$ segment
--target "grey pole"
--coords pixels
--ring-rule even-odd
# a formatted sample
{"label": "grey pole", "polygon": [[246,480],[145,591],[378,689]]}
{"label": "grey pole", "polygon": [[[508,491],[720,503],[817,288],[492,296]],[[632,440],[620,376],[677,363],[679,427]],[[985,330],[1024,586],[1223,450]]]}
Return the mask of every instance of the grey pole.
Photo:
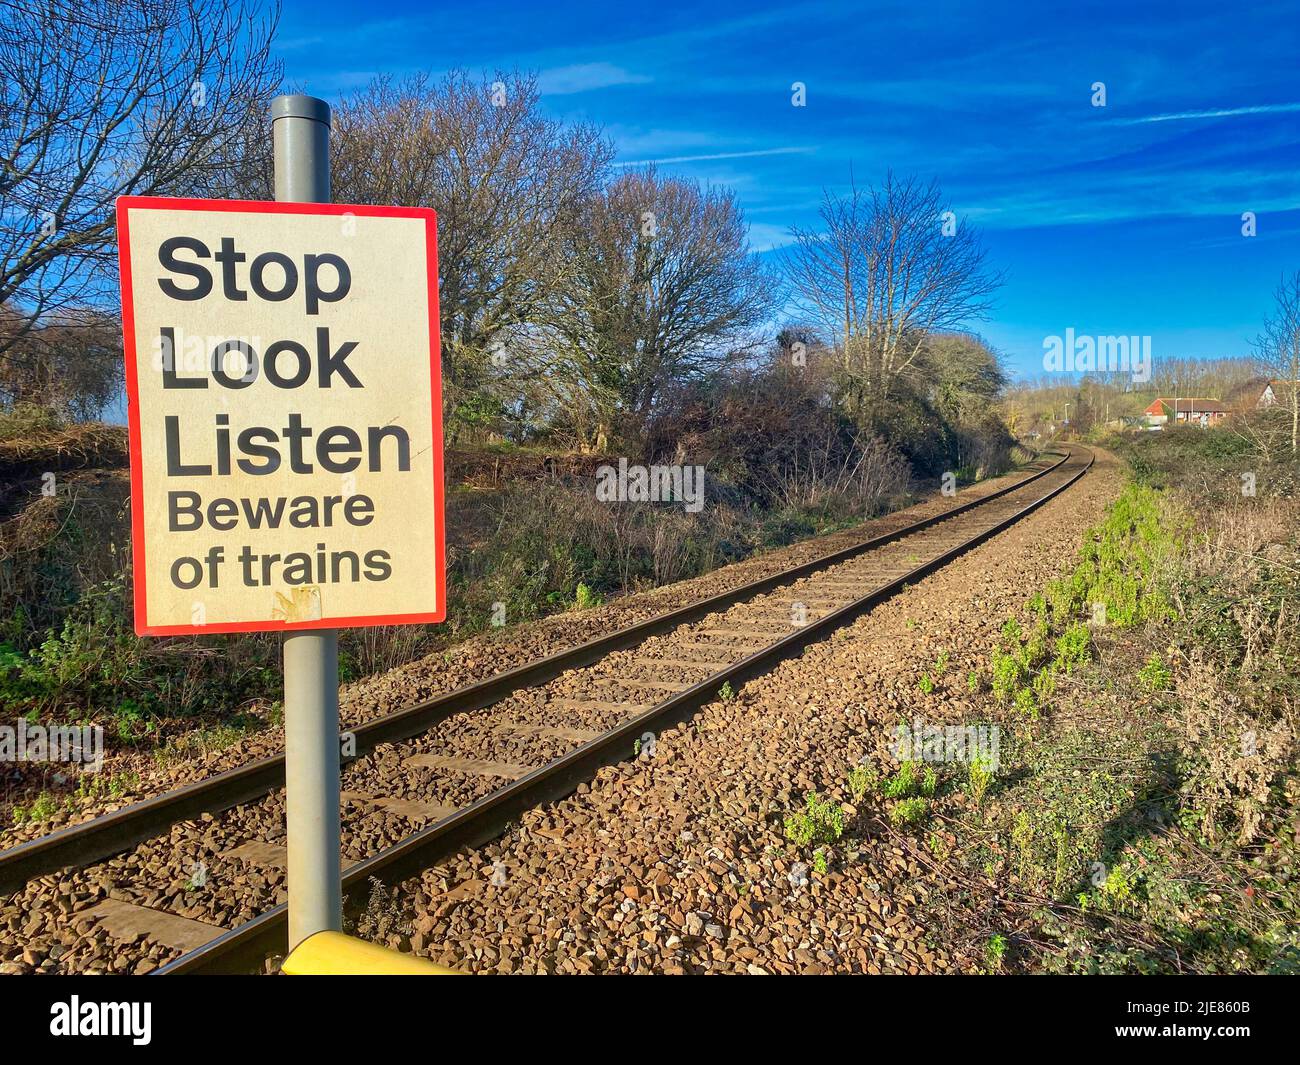
{"label": "grey pole", "polygon": [[276,96],[272,102],[272,113],[275,168],[275,197],[277,201],[302,202],[329,202],[331,198],[329,160],[329,137],[331,118],[329,105],[324,100],[301,94]]}
{"label": "grey pole", "polygon": [[[338,654],[336,629],[287,632],[283,640],[286,795],[289,950],[317,931],[342,929],[340,854],[340,753],[338,741]],[[308,95],[281,95],[272,100],[272,115],[276,201],[327,202],[331,199],[329,165],[330,108],[326,102]]]}

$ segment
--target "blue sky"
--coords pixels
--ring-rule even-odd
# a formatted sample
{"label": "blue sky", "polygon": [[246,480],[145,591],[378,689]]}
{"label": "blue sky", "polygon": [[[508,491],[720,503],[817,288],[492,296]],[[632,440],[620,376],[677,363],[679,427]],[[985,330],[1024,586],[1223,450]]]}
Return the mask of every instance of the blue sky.
{"label": "blue sky", "polygon": [[[329,99],[356,88],[378,73],[519,70],[538,71],[548,114],[605,125],[624,163],[657,159],[665,171],[734,187],[748,216],[754,247],[776,255],[792,224],[812,225],[822,190],[875,180],[888,168],[938,179],[956,212],[981,227],[992,263],[1008,275],[992,319],[974,325],[1027,377],[1040,373],[1044,336],[1064,334],[1151,335],[1154,358],[1246,355],[1282,270],[1300,270],[1300,12],[1290,3],[1071,4],[1059,6],[934,3],[661,3],[639,6],[586,1],[544,5],[518,0],[433,5],[402,0],[366,5],[328,0],[286,0],[278,47],[293,85]],[[1257,236],[1242,236],[1242,213],[1256,212]],[[807,106],[791,106],[791,85],[806,84]],[[1106,107],[1092,106],[1095,82],[1105,83]]]}

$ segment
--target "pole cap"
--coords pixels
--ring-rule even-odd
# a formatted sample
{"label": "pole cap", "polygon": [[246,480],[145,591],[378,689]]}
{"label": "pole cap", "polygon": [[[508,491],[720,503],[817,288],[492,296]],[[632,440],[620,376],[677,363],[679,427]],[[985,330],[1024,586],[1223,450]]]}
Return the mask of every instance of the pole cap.
{"label": "pole cap", "polygon": [[276,96],[272,101],[271,106],[272,122],[284,118],[299,118],[322,122],[328,129],[331,125],[331,114],[329,105],[324,100],[304,94],[286,94]]}

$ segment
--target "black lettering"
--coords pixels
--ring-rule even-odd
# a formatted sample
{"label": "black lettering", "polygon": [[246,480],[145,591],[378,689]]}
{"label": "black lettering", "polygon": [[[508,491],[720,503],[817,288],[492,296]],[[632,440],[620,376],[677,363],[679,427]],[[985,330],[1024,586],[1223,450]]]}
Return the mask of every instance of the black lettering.
{"label": "black lettering", "polygon": [[[281,457],[277,448],[273,446],[277,436],[271,429],[264,427],[254,427],[242,431],[237,439],[240,452],[246,455],[256,456],[266,459],[265,463],[258,464],[242,458],[236,463],[242,471],[251,475],[265,475],[273,473],[280,467]],[[269,441],[266,445],[257,444],[253,441],[259,438]]]}
{"label": "black lettering", "polygon": [[[278,252],[267,252],[257,256],[253,261],[250,272],[250,283],[254,291],[261,299],[273,302],[280,302],[292,296],[298,285],[298,275],[296,267],[288,256]],[[269,289],[264,283],[264,272],[267,265],[273,263],[280,267],[284,276],[281,287],[275,290]]]}
{"label": "black lettering", "polygon": [[370,497],[363,495],[355,495],[348,498],[344,506],[345,517],[349,523],[355,526],[364,526],[370,524],[374,517],[373,502]]}
{"label": "black lettering", "polygon": [[247,587],[258,587],[257,581],[252,568],[255,558],[249,545],[243,545],[237,559],[241,563],[243,584]]}
{"label": "black lettering", "polygon": [[[285,584],[297,586],[312,583],[312,563],[311,556],[305,552],[294,552],[284,556],[284,570],[282,577]],[[269,571],[266,566],[264,557],[264,570],[267,574],[267,583],[269,583]],[[278,558],[278,556],[268,556],[272,558]]]}
{"label": "black lettering", "polygon": [[[316,450],[318,461],[325,470],[334,473],[346,473],[356,469],[360,464],[360,458],[352,457],[340,462],[334,460],[333,456],[338,452],[355,456],[361,451],[361,442],[357,433],[349,427],[341,426],[333,426],[322,432],[318,438]],[[336,437],[342,438],[342,443],[331,442]]]}
{"label": "black lettering", "polygon": [[223,413],[215,416],[215,428],[217,456],[217,476],[228,476],[231,472],[229,415]]}
{"label": "black lettering", "polygon": [[290,449],[290,468],[294,473],[305,474],[314,472],[313,466],[303,461],[302,450],[303,442],[312,435],[312,430],[303,426],[301,414],[291,413],[288,417],[288,424],[283,431],[284,438],[289,441]]}
{"label": "black lettering", "polygon": [[315,497],[307,496],[299,496],[292,501],[292,509],[289,515],[289,523],[296,528],[311,528],[316,527],[320,524]]}
{"label": "black lettering", "polygon": [[331,377],[337,373],[351,388],[362,388],[361,382],[345,364],[347,358],[357,346],[357,342],[346,342],[336,352],[330,353],[329,327],[318,327],[317,332],[318,377],[319,386],[323,388],[332,388]]}
{"label": "black lettering", "polygon": [[[278,553],[261,555],[262,573],[263,578],[262,583],[263,586],[269,586],[272,579],[272,565],[281,559]],[[304,558],[308,556],[303,555]]]}
{"label": "black lettering", "polygon": [[[246,342],[232,339],[223,342],[214,348],[211,357],[211,372],[213,377],[225,387],[232,389],[242,389],[252,384],[258,376],[258,359],[256,351]],[[224,369],[225,355],[231,351],[239,351],[245,360],[244,369],[238,377],[231,378]]]}
{"label": "black lettering", "polygon": [[[176,559],[171,566],[171,578],[175,586],[186,590],[194,588],[201,582],[203,575],[202,564],[195,558],[183,556]],[[181,566],[190,567],[193,573],[193,580],[186,580],[181,577]]]}
{"label": "black lettering", "polygon": [[238,508],[234,500],[227,498],[220,498],[212,501],[208,508],[208,522],[214,528],[221,531],[228,531],[234,529],[238,524]]}
{"label": "black lettering", "polygon": [[[306,308],[308,314],[317,315],[320,302],[336,302],[344,298],[350,290],[350,271],[345,261],[337,255],[327,253],[319,255],[309,254],[305,255],[304,260],[306,280],[305,285]],[[336,287],[327,293],[321,289],[319,281],[319,269],[321,265],[331,265],[336,273]]]}
{"label": "black lettering", "polygon": [[[296,388],[305,383],[311,375],[311,360],[310,355],[304,346],[294,341],[284,340],[275,343],[266,349],[263,358],[263,368],[268,381],[280,388]],[[293,352],[297,359],[297,369],[293,376],[285,378],[280,375],[277,362],[278,355],[285,351]]]}
{"label": "black lettering", "polygon": [[348,579],[352,582],[358,581],[360,577],[360,562],[354,551],[337,551],[331,553],[331,581],[337,583],[340,579],[341,562],[346,561],[350,563],[351,575]]}
{"label": "black lettering", "polygon": [[215,254],[214,260],[222,264],[223,284],[223,289],[226,299],[233,301],[247,301],[247,293],[238,288],[235,273],[235,264],[246,262],[246,254],[235,251],[235,244],[232,238],[227,237],[222,239],[220,251]]}
{"label": "black lettering", "polygon": [[175,371],[178,355],[176,348],[175,330],[171,327],[165,327],[160,330],[160,347],[162,355],[162,365],[163,387],[167,389],[196,388],[207,388],[206,378],[177,378]]}
{"label": "black lettering", "polygon": [[408,472],[410,468],[410,442],[408,434],[399,426],[390,426],[381,427],[371,426],[368,430],[369,456],[369,472],[379,472],[382,467],[380,445],[385,436],[392,436],[397,442],[399,471]]}
{"label": "black lettering", "polygon": [[366,553],[365,557],[366,569],[366,579],[374,582],[386,581],[391,575],[390,554],[384,550],[373,550]]}
{"label": "black lettering", "polygon": [[267,497],[261,497],[255,502],[246,498],[242,502],[246,520],[250,528],[258,529],[265,525],[270,528],[279,528],[286,503],[285,497],[278,497],[273,504]]}
{"label": "black lettering", "polygon": [[[201,527],[204,521],[200,510],[201,498],[198,493],[189,491],[173,491],[168,493],[169,507],[168,529],[172,532],[183,532],[192,531]],[[188,517],[192,520],[183,525],[181,519]]]}
{"label": "black lettering", "polygon": [[213,281],[211,274],[206,268],[197,264],[180,261],[175,256],[176,250],[183,249],[191,251],[199,258],[210,258],[211,252],[197,237],[173,237],[164,241],[159,248],[159,261],[167,271],[194,278],[197,283],[191,288],[182,288],[169,278],[159,278],[158,283],[163,292],[171,298],[186,301],[199,301],[211,292]]}
{"label": "black lettering", "polygon": [[209,465],[185,465],[180,461],[179,420],[176,415],[167,415],[165,419],[165,431],[167,470],[169,476],[210,476],[213,468]]}

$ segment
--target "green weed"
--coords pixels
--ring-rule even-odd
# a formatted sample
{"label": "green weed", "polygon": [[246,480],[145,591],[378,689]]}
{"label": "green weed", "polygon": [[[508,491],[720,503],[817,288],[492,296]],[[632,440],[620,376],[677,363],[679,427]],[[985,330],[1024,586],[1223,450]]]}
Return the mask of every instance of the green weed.
{"label": "green weed", "polygon": [[784,824],[786,838],[799,846],[832,844],[842,836],[844,829],[843,810],[831,800],[822,801],[814,790],[805,793],[805,804],[803,809],[786,816]]}
{"label": "green weed", "polygon": [[891,822],[898,826],[909,826],[917,824],[924,820],[928,813],[929,805],[927,799],[917,796],[896,801],[890,808],[889,815]]}
{"label": "green weed", "polygon": [[1082,623],[1075,623],[1057,638],[1055,645],[1056,654],[1053,664],[1056,669],[1069,673],[1091,661],[1092,655],[1092,639],[1091,632],[1087,625]]}
{"label": "green weed", "polygon": [[603,597],[595,592],[586,584],[580,582],[577,586],[573,607],[577,610],[583,610],[601,606],[603,602]]}
{"label": "green weed", "polygon": [[849,790],[855,804],[859,804],[870,793],[876,789],[879,779],[877,771],[872,767],[865,765],[859,765],[851,769],[848,776],[848,782]]}
{"label": "green weed", "polygon": [[1168,691],[1172,682],[1172,673],[1157,654],[1152,654],[1142,668],[1138,671],[1137,676],[1141,684],[1149,690],[1155,692]]}
{"label": "green weed", "polygon": [[995,772],[991,760],[981,755],[977,755],[968,764],[968,786],[971,797],[977,807],[982,805],[986,794],[995,776]]}
{"label": "green weed", "polygon": [[995,971],[1001,970],[1007,950],[1007,940],[1002,934],[995,934],[989,938],[985,945],[985,957],[989,967]]}

